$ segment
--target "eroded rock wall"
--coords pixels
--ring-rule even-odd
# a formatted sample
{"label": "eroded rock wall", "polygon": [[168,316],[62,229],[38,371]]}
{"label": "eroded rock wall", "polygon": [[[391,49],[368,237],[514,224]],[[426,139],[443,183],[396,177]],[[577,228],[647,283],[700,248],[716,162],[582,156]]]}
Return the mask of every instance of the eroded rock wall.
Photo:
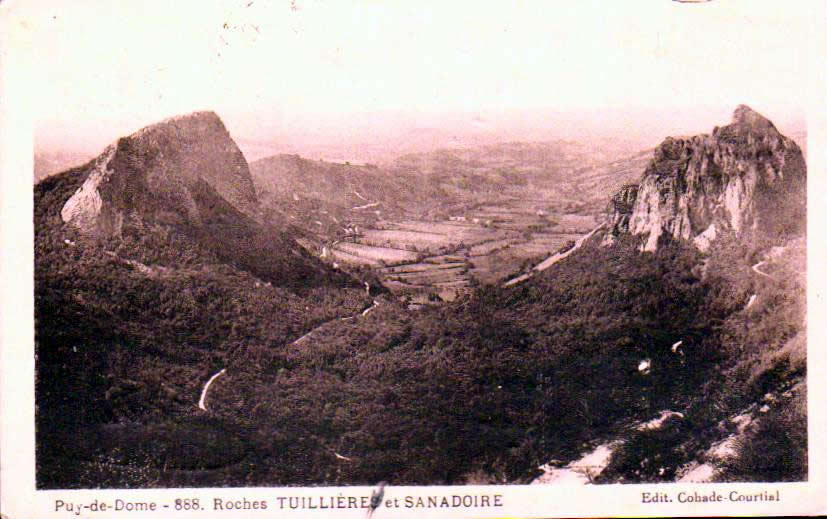
{"label": "eroded rock wall", "polygon": [[[712,134],[704,134],[686,138],[667,138],[657,148],[639,183],[630,215],[618,210],[616,204],[610,215],[615,231],[647,236],[642,250],[653,251],[664,237],[690,241],[703,250],[725,229],[741,235],[752,232],[782,233],[799,231],[804,228],[806,216],[806,164],[797,143],[779,133],[772,122],[742,104],[736,110],[731,124],[714,130]],[[632,191],[621,191],[614,198],[628,201]]]}

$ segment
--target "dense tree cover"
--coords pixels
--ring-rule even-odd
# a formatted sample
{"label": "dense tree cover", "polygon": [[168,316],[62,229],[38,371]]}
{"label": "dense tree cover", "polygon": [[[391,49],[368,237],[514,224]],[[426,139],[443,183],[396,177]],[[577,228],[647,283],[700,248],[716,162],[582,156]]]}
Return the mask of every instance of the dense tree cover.
{"label": "dense tree cover", "polygon": [[[804,237],[790,237],[782,241],[755,236],[747,243],[730,235],[718,238],[703,265],[695,269],[709,278],[717,278],[717,290],[707,294],[708,303],[728,317],[714,326],[712,338],[717,342],[718,360],[706,378],[701,378],[680,409],[686,416],[685,420],[671,422],[661,430],[634,432],[624,435],[628,441],[620,448],[601,477],[600,481],[653,482],[670,480],[675,477],[674,468],[694,460],[705,462],[710,445],[735,433],[732,418],[738,415],[754,421],[752,426],[735,439],[735,455],[724,463],[715,479],[723,481],[798,481],[807,479],[806,365],[805,293],[806,281],[806,246]],[[766,254],[773,246],[782,247],[784,252],[775,257]],[[769,278],[751,269],[760,262],[762,272],[770,272]]]}
{"label": "dense tree cover", "polygon": [[[193,413],[203,382],[216,370],[240,361],[256,362],[250,351],[280,347],[323,322],[357,313],[371,302],[358,282],[345,274],[333,272],[303,253],[287,237],[255,227],[254,222],[229,220],[236,215],[228,208],[225,222],[206,222],[201,230],[134,222],[124,229],[123,237],[107,239],[82,236],[60,220],[60,208],[83,180],[85,167],[43,180],[35,188],[35,299],[37,374],[37,411],[39,485],[77,485],[82,478],[66,466],[65,450],[67,438],[95,437],[103,424],[145,424],[153,436],[157,431],[150,424],[173,424]],[[92,445],[108,445],[104,440]],[[261,254],[262,260],[251,264]]]}
{"label": "dense tree cover", "polygon": [[[676,247],[655,255],[639,255],[631,242],[609,249],[591,247],[513,290],[487,287],[456,305],[407,314],[389,306],[356,323],[344,323],[296,348],[274,352],[273,362],[281,367],[271,381],[243,368],[223,381],[220,414],[250,417],[263,438],[280,438],[279,443],[261,443],[262,478],[272,484],[371,483],[382,479],[397,483],[458,483],[481,471],[495,481],[525,480],[545,459],[571,457],[582,442],[617,430],[623,424],[684,400],[719,358],[709,327],[724,314],[713,314],[705,295],[715,290],[692,274],[695,253]],[[679,338],[692,342],[694,347],[684,359],[674,355],[669,348]],[[645,376],[636,369],[644,357],[652,360],[653,369]],[[313,449],[301,458],[288,444]],[[350,459],[336,459],[334,452]]]}
{"label": "dense tree cover", "polygon": [[808,477],[808,449],[806,395],[799,392],[795,398],[784,406],[774,406],[758,424],[757,428],[736,444],[736,456],[726,462],[720,479],[726,481],[806,481]]}
{"label": "dense tree cover", "polygon": [[[657,433],[630,439],[662,456],[639,469],[640,460],[620,454],[609,471],[617,479],[660,478],[660,460],[684,461],[704,440],[705,430],[759,392],[803,371],[803,363],[789,344],[800,326],[787,282],[768,283],[748,273],[756,251],[724,245],[709,258],[679,244],[664,245],[656,254],[639,254],[636,239],[625,237],[609,248],[592,243],[523,284],[507,288],[486,286],[452,304],[411,312],[384,298],[368,315],[358,315],[370,302],[364,291],[334,277],[302,291],[265,274],[274,268],[255,264],[255,246],[239,259],[187,230],[148,227],[110,243],[74,236],[55,213],[80,179],[73,171],[36,186],[36,293],[38,373],[38,483],[41,487],[368,484],[383,480],[396,484],[527,481],[548,459],[572,459],[584,443],[627,431],[629,425],[665,409],[684,410],[689,419]],[[211,386],[208,413],[195,408],[203,382],[222,367],[228,371]],[[743,312],[750,294],[759,289],[765,299],[753,312]],[[669,447],[687,434],[698,438],[697,444]],[[675,355],[670,346],[683,340],[685,355]],[[312,328],[313,333],[298,343],[292,341]],[[650,370],[638,370],[641,360],[649,360]],[[733,467],[745,471],[755,469],[745,462]],[[771,352],[761,349],[760,341],[769,341]]]}

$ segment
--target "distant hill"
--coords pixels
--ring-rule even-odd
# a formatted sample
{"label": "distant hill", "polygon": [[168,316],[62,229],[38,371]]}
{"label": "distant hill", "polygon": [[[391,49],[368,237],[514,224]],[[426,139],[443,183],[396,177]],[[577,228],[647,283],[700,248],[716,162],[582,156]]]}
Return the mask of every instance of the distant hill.
{"label": "distant hill", "polygon": [[610,161],[593,165],[578,167],[557,188],[571,199],[579,200],[587,213],[591,214],[598,214],[604,211],[610,194],[616,193],[622,186],[637,181],[651,158],[652,149],[623,156]]}
{"label": "distant hill", "polygon": [[510,198],[543,197],[561,212],[573,210],[596,214],[602,213],[609,195],[632,178],[638,178],[648,158],[642,153],[629,155],[621,148],[609,149],[564,141],[548,142],[510,142],[473,148],[443,149],[431,152],[405,155],[385,165],[355,165],[306,159],[295,155],[278,155],[251,162],[250,169],[262,207],[271,212],[269,220],[298,225],[308,231],[330,237],[352,224],[369,224],[379,219],[411,214],[444,218],[455,208]]}
{"label": "distant hill", "polygon": [[429,174],[437,174],[459,170],[463,172],[491,172],[504,171],[520,173],[530,179],[536,177],[557,180],[556,176],[566,172],[586,161],[591,164],[611,160],[613,153],[590,148],[584,144],[566,141],[551,141],[549,142],[508,142],[471,148],[442,149],[430,152],[405,155],[393,161],[390,165],[393,169],[410,169]]}
{"label": "distant hill", "polygon": [[33,179],[35,183],[49,176],[88,162],[91,158],[91,154],[61,150],[36,150],[34,154],[33,175]]}
{"label": "distant hill", "polygon": [[354,165],[304,159],[296,155],[279,155],[254,161],[249,167],[262,208],[268,213],[268,221],[297,225],[311,232],[327,236],[335,236],[349,226],[372,222],[382,217],[426,210],[446,202],[448,195],[437,186],[426,182],[421,175],[409,173],[397,174],[369,165]]}
{"label": "distant hill", "polygon": [[[565,141],[544,142],[507,142],[471,148],[442,149],[431,152],[405,155],[388,164],[393,171],[417,171],[461,188],[464,181],[469,188],[478,184],[480,189],[489,186],[495,189],[510,189],[530,185],[537,189],[574,181],[580,172],[623,158],[630,153],[621,147],[607,147],[604,143],[594,144]],[[457,175],[460,180],[451,180]]]}

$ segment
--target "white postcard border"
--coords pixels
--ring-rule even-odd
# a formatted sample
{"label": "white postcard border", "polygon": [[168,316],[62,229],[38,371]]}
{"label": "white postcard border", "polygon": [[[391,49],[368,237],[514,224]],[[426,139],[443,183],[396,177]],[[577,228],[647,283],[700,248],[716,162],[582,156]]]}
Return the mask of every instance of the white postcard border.
{"label": "white postcard border", "polygon": [[[361,499],[371,494],[371,487],[261,488],[132,490],[34,490],[33,244],[31,179],[33,126],[37,100],[30,97],[32,82],[37,80],[36,64],[25,62],[25,47],[35,43],[19,39],[2,43],[0,86],[0,213],[1,295],[0,320],[0,474],[2,514],[11,519],[34,517],[226,517],[235,513],[247,517],[366,517],[365,508],[339,507],[340,497]],[[827,368],[827,277],[824,267],[827,256],[827,206],[822,199],[827,190],[827,120],[822,93],[827,92],[825,53],[824,7],[812,2],[813,28],[811,33],[808,124],[808,331],[809,481],[803,483],[614,485],[573,487],[536,485],[429,487],[386,487],[383,503],[398,501],[402,506],[380,506],[373,517],[525,517],[767,515],[810,515],[827,513],[827,416],[827,382],[821,375]],[[65,509],[57,510],[59,502],[88,505],[105,503],[114,507],[118,500],[133,503],[156,503],[156,511],[97,511],[85,507],[78,515]],[[407,508],[405,499],[421,496],[446,497],[450,506],[431,508]],[[496,495],[502,506],[464,506],[462,496],[487,496],[492,504]],[[780,501],[731,502],[733,495],[779,495]],[[175,510],[175,499],[198,499],[204,510]],[[214,510],[215,499],[242,502],[240,512]],[[723,496],[721,502],[678,502],[680,496],[708,496],[712,493]],[[245,501],[267,501],[267,510],[243,509]],[[667,502],[642,503],[645,495],[666,495]],[[301,508],[291,509],[289,497],[305,499]],[[460,506],[454,506],[455,496],[460,496]]]}

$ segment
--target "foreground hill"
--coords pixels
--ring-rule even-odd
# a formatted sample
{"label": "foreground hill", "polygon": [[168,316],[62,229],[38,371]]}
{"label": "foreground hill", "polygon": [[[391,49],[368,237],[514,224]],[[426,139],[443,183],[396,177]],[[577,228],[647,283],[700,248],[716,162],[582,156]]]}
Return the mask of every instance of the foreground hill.
{"label": "foreground hill", "polygon": [[[246,163],[217,117],[210,113],[172,119],[120,140],[91,163],[48,178],[35,185],[35,315],[36,319],[38,486],[97,486],[96,477],[65,469],[77,452],[64,450],[84,438],[97,438],[101,431],[120,431],[124,436],[109,437],[107,456],[127,455],[136,436],[160,445],[169,437],[185,437],[204,448],[224,425],[194,418],[201,385],[216,368],[257,361],[248,348],[270,348],[285,344],[324,322],[358,312],[372,303],[359,282],[313,259],[290,236],[255,220],[257,205]],[[126,479],[119,484],[145,484]],[[126,466],[135,460],[118,458]]]}
{"label": "foreground hill", "polygon": [[[269,484],[372,484],[382,479],[397,484],[528,482],[538,474],[537,467],[553,459],[563,462],[579,457],[584,447],[619,437],[632,445],[650,442],[650,447],[619,452],[605,474],[606,481],[674,481],[689,464],[709,461],[697,456],[731,433],[729,420],[769,394],[774,401],[761,427],[769,433],[748,432],[760,442],[729,468],[716,468],[723,478],[770,480],[806,478],[806,431],[801,429],[802,377],[806,370],[801,326],[803,315],[797,260],[778,258],[771,283],[751,273],[749,255],[736,241],[712,254],[705,275],[699,267],[704,257],[691,247],[675,244],[662,247],[656,254],[639,254],[639,241],[624,237],[608,248],[595,240],[525,283],[506,289],[487,287],[454,304],[410,313],[384,303],[360,320],[343,321],[295,347],[268,351],[269,362],[279,367],[272,378],[242,365],[213,388],[213,413],[233,421],[249,418],[258,438],[278,438],[277,446],[263,440],[255,445],[257,460],[251,478]],[[665,409],[682,416],[652,440],[634,433],[634,424],[657,418]],[[753,454],[761,447],[779,453],[770,460]],[[677,354],[671,346],[682,341],[685,349]],[[747,309],[752,293],[759,296]]]}

